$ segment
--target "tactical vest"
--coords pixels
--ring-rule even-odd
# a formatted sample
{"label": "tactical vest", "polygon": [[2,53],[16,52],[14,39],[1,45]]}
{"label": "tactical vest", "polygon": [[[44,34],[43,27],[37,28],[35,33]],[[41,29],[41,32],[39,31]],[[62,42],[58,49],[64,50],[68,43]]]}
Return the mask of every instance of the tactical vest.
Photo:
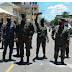
{"label": "tactical vest", "polygon": [[21,36],[28,37],[30,33],[29,23],[25,22],[25,24],[23,28],[20,28],[20,35],[18,36]]}
{"label": "tactical vest", "polygon": [[43,26],[39,25],[39,29],[37,33],[38,33],[38,37],[43,37],[44,39],[47,35],[47,27],[46,26],[42,27]]}
{"label": "tactical vest", "polygon": [[[61,34],[59,35],[61,36],[66,32],[68,32],[68,30],[66,26],[64,26],[64,28]],[[55,28],[56,36],[58,35],[59,25]]]}

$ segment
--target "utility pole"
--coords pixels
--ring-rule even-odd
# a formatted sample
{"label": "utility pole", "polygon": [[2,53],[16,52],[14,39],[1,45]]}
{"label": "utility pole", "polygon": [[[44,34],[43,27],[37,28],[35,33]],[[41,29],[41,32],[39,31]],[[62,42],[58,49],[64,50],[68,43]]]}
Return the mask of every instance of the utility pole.
{"label": "utility pole", "polygon": [[32,21],[32,9],[33,5],[31,1],[31,23]]}

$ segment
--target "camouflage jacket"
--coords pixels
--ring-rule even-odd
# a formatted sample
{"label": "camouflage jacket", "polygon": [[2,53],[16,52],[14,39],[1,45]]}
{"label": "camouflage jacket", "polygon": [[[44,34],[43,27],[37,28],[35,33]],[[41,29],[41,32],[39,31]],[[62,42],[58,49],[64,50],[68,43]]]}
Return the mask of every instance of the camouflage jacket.
{"label": "camouflage jacket", "polygon": [[60,26],[59,25],[55,27],[52,32],[51,36],[54,37],[55,35],[55,42],[59,43],[59,42],[63,44],[68,44],[69,42],[69,32],[66,26],[63,26],[65,27],[61,30]]}

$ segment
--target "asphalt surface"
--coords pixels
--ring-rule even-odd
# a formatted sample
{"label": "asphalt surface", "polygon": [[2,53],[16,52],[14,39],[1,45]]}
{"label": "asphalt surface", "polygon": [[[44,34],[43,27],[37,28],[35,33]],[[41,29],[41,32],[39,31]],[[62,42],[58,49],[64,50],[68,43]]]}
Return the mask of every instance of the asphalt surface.
{"label": "asphalt surface", "polygon": [[[25,48],[24,51],[25,51],[24,56],[24,63],[22,65],[18,65],[18,63],[20,59],[21,58],[17,57],[19,58],[12,56],[12,59],[15,61],[8,61],[9,55],[9,48],[8,48],[6,56],[6,61],[8,62],[1,62],[2,59],[3,49],[0,49],[0,72],[72,72],[72,38],[70,38],[70,55],[69,53],[70,58],[65,58],[65,64],[67,65],[61,65],[61,60],[59,56],[58,61],[58,65],[55,65],[54,62],[54,42],[51,38],[51,34],[52,33],[48,32],[49,39],[49,43],[46,43],[46,55],[48,59],[42,59],[43,54],[42,49],[42,47],[40,47],[39,56],[38,60],[35,59],[36,53],[36,39],[37,35],[36,32],[33,36],[32,45],[33,48],[31,49],[30,64],[31,65],[27,65],[25,64],[26,60],[26,53]],[[16,53],[16,45],[14,45],[13,54],[14,56]],[[0,46],[1,48],[1,43]],[[59,54],[60,56],[60,51]]]}

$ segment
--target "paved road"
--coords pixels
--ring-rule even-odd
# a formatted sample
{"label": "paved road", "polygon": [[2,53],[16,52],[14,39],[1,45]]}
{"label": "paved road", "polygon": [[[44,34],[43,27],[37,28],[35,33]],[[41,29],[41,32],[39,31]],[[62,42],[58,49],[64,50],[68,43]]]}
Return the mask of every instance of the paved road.
{"label": "paved road", "polygon": [[[54,53],[54,42],[51,38],[51,33],[48,33],[49,39],[49,43],[47,43],[46,48],[46,55],[48,59],[46,60],[42,60],[43,52],[42,54],[42,49],[40,46],[39,59],[40,60],[34,60],[35,55],[36,56],[35,52],[36,54],[36,40],[37,34],[34,34],[32,43],[33,49],[31,49],[30,64],[31,65],[20,65],[16,64],[20,59],[21,58],[17,58],[12,56],[13,59],[17,61],[0,62],[0,72],[72,72],[72,37],[70,40],[70,58],[66,59],[68,58],[65,59],[65,63],[68,65],[54,65],[53,61],[54,63],[54,57],[53,59]],[[3,50],[1,48],[0,50],[0,61],[2,58],[2,54]],[[16,53],[16,48],[15,50],[16,46],[14,46],[13,55],[17,54]],[[9,52],[8,50],[6,57],[7,61],[9,56],[8,52]],[[59,64],[60,64],[60,60],[61,61],[59,56],[58,60]],[[26,55],[24,58],[24,62],[26,62]],[[1,47],[1,43],[0,45]]]}

